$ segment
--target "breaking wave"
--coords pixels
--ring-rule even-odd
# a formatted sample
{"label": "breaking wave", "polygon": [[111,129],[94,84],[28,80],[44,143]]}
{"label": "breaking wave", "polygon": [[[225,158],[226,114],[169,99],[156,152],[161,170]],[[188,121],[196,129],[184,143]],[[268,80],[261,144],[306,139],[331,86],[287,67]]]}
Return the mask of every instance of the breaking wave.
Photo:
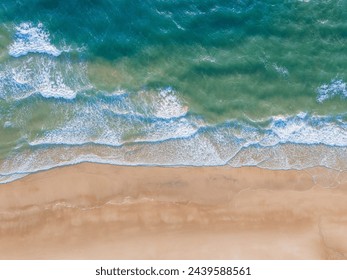
{"label": "breaking wave", "polygon": [[16,30],[14,42],[9,46],[9,54],[14,57],[18,57],[26,55],[29,53],[43,53],[48,54],[54,56],[58,56],[63,52],[50,43],[50,34],[44,28],[42,23],[38,23],[36,26],[30,22],[25,22],[15,27]]}
{"label": "breaking wave", "polygon": [[324,84],[317,89],[317,101],[321,103],[336,96],[338,96],[342,98],[347,98],[347,87],[346,83],[342,80],[340,79],[334,79],[328,84]]}

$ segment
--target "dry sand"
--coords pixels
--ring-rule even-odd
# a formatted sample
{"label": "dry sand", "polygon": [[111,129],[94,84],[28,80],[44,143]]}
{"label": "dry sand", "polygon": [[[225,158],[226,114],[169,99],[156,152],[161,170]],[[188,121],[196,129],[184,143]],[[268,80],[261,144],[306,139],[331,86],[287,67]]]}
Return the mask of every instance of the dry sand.
{"label": "dry sand", "polygon": [[298,171],[274,171],[257,168],[208,167],[202,168],[124,167],[84,163],[74,166],[59,168],[31,175],[12,183],[0,185],[0,259],[347,259],[347,172],[338,172],[321,168]]}

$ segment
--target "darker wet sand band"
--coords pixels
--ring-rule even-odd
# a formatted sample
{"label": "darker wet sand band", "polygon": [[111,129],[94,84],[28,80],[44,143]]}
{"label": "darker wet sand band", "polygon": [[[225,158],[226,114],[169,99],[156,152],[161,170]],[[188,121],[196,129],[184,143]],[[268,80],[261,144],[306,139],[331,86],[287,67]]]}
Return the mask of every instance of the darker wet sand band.
{"label": "darker wet sand band", "polygon": [[84,163],[74,166],[59,168],[31,175],[12,183],[0,185],[0,259],[7,259],[347,259],[347,173],[320,168],[298,171],[276,171],[254,168],[209,167],[201,168],[125,167]]}

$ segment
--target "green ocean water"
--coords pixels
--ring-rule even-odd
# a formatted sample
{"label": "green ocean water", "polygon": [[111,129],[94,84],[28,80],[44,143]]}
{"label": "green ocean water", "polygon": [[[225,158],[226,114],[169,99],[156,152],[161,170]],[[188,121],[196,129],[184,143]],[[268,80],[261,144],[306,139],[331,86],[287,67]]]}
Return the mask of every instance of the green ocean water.
{"label": "green ocean water", "polygon": [[[347,0],[307,1],[290,1],[154,0],[143,1],[107,0],[74,0],[68,1],[46,0],[18,1],[2,0],[0,4],[0,159],[4,161],[25,155],[37,153],[40,148],[94,145],[115,146],[159,143],[201,137],[197,143],[189,144],[189,150],[198,150],[207,143],[217,151],[218,160],[199,160],[188,162],[179,155],[173,162],[146,160],[146,152],[130,163],[171,164],[213,165],[225,163],[232,155],[236,145],[240,149],[253,145],[277,147],[278,144],[323,145],[344,149],[347,145],[346,117],[347,101]],[[185,153],[185,142],[163,150],[180,155]],[[13,162],[3,167],[1,174],[10,174],[16,168]],[[157,152],[160,159],[166,158],[165,152]],[[113,163],[128,163],[123,158]],[[29,168],[21,168],[21,172],[31,172]],[[207,137],[205,144],[198,142]]]}

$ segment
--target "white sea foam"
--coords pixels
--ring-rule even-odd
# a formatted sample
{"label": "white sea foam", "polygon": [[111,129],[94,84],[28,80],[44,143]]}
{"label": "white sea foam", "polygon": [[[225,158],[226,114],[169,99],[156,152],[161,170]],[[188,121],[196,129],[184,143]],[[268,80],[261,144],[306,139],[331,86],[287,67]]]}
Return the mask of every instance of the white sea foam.
{"label": "white sea foam", "polygon": [[286,143],[309,144],[323,144],[333,146],[347,146],[347,124],[338,124],[332,121],[327,120],[327,118],[322,118],[315,117],[309,118],[296,116],[292,118],[287,119],[277,120],[272,123],[270,128],[273,134],[279,139],[279,143]]}
{"label": "white sea foam", "polygon": [[[0,183],[8,182],[31,173],[56,167],[86,162],[106,163],[120,165],[153,165],[176,166],[182,165],[209,166],[223,165],[228,164],[237,167],[252,165],[272,169],[302,169],[320,165],[339,170],[347,170],[347,147],[330,147],[322,145],[299,145],[287,144],[268,147],[243,147],[235,143],[231,145],[225,145],[224,141],[220,142],[207,133],[203,133],[187,139],[179,139],[151,144],[141,143],[117,147],[86,145],[88,146],[70,146],[44,147],[40,149],[35,149],[15,155],[0,163]],[[223,147],[230,153],[232,159],[227,159]]]}
{"label": "white sea foam", "polygon": [[[256,124],[249,124],[237,122],[235,123],[231,122],[231,127],[228,132],[231,137],[235,137],[243,143],[243,147],[248,147],[253,145],[257,145],[265,147],[272,147],[280,144],[293,143],[291,144],[313,145],[317,145],[321,144],[331,146],[347,147],[347,123],[341,120],[335,120],[328,117],[320,116],[311,116],[302,112],[294,116],[277,116],[273,117],[270,123],[265,127],[261,128]],[[216,134],[220,133],[219,129]]]}
{"label": "white sea foam", "polygon": [[214,63],[216,62],[216,59],[208,55],[206,55],[199,58],[200,61],[204,61]]}
{"label": "white sea foam", "polygon": [[118,89],[114,90],[111,94],[110,92],[110,96],[121,96],[127,94],[127,91],[123,89]]}
{"label": "white sea foam", "polygon": [[[83,145],[92,143],[115,147],[124,145],[128,143],[141,143],[145,145],[150,145],[157,149],[160,142],[176,140],[180,143],[170,152],[164,151],[157,156],[161,158],[160,164],[195,165],[200,165],[203,158],[212,164],[222,164],[233,157],[238,149],[251,147],[256,145],[260,147],[269,148],[284,144],[315,145],[323,145],[335,147],[347,147],[347,124],[341,121],[337,122],[326,117],[312,116],[302,113],[295,116],[275,116],[268,126],[261,128],[256,125],[236,122],[220,127],[209,127],[203,122],[190,116],[168,119],[154,119],[152,114],[147,115],[148,119],[136,109],[135,105],[129,102],[130,96],[122,100],[129,103],[123,108],[119,103],[105,102],[101,100],[94,102],[87,106],[81,107],[77,105],[71,112],[67,112],[65,108],[66,118],[59,127],[52,130],[47,130],[44,135],[29,142],[31,146],[44,145]],[[194,156],[190,155],[188,162],[177,154],[187,153],[188,138],[200,139],[204,138],[205,146],[213,147],[214,152],[209,154],[198,153]],[[52,118],[56,112],[57,117],[63,115],[63,108],[57,108],[52,114]],[[144,156],[141,162],[148,160],[149,164],[154,161]],[[190,144],[188,149],[198,150]],[[116,114],[118,109],[122,110],[120,114]],[[148,108],[154,105],[147,103]],[[134,95],[132,102],[137,99]],[[143,107],[145,102],[140,109],[146,111]]]}
{"label": "white sea foam", "polygon": [[[78,104],[68,107],[71,109],[67,114],[65,106],[56,107],[56,110],[52,114],[52,118],[60,118],[65,115],[67,116],[60,126],[52,130],[45,131],[44,135],[30,142],[31,146],[46,144],[55,144],[80,145],[88,143],[92,143],[113,146],[119,146],[129,142],[155,142],[178,138],[186,138],[191,136],[196,133],[202,124],[192,119],[185,118],[179,110],[179,97],[171,95],[170,97],[173,102],[173,111],[166,99],[163,103],[163,90],[156,92],[151,92],[151,98],[146,100],[141,98],[145,97],[143,92],[123,95],[118,99],[112,100],[96,99],[87,104]],[[166,113],[164,116],[158,112]],[[163,107],[168,111],[162,111]],[[56,113],[57,117],[53,117]]]}
{"label": "white sea foam", "polygon": [[273,147],[260,147],[254,146],[241,149],[228,163],[230,165],[234,167],[251,166],[255,166],[272,169],[304,169],[312,167],[321,166],[337,170],[347,170],[347,147],[331,147],[323,145],[303,145],[283,144],[281,145],[277,145]]}
{"label": "white sea foam", "polygon": [[5,184],[22,178],[32,173],[28,173],[18,174],[14,173],[12,174],[4,175],[0,175],[0,184]]}
{"label": "white sea foam", "polygon": [[24,57],[19,60],[9,62],[0,69],[0,97],[9,100],[17,99],[17,100],[27,98],[35,94],[39,94],[47,98],[56,98],[73,99],[80,92],[91,88],[86,72],[86,65],[83,63],[72,63],[70,60],[58,61],[53,58],[45,56],[39,56],[37,57]]}
{"label": "white sea foam", "polygon": [[339,79],[334,79],[328,84],[324,84],[317,89],[317,101],[321,103],[335,96],[339,96],[342,98],[347,98],[347,85],[343,80]]}
{"label": "white sea foam", "polygon": [[276,71],[277,72],[282,76],[288,76],[289,74],[289,72],[287,68],[282,66],[279,66],[279,65],[275,63],[272,65],[273,67]]}
{"label": "white sea foam", "polygon": [[8,128],[12,126],[12,123],[9,121],[5,121],[4,126],[4,128]]}
{"label": "white sea foam", "polygon": [[[148,151],[141,155],[133,153],[135,163],[170,165],[222,165],[231,160],[240,149],[251,149],[255,144],[262,149],[274,149],[279,145],[287,144],[312,145],[322,145],[345,148],[347,144],[347,127],[345,123],[336,123],[323,117],[313,117],[303,113],[290,117],[276,117],[265,129],[260,129],[255,126],[243,124],[233,124],[220,127],[207,127],[199,132],[199,129],[204,125],[190,117],[184,117],[179,119],[163,120],[158,119],[149,123],[143,119],[134,117],[110,116],[104,109],[97,111],[101,104],[87,110],[77,109],[75,117],[68,119],[63,126],[57,129],[47,131],[45,135],[30,142],[31,146],[40,145],[61,144],[70,145],[100,144],[112,147],[120,147],[130,143],[140,145],[142,151]],[[251,165],[265,161],[267,157],[256,152],[257,148],[243,161],[243,165]],[[281,152],[283,164],[277,161],[278,166],[296,167],[301,166],[297,162],[299,155],[295,155],[296,161],[292,161],[293,155]],[[310,161],[317,162],[322,156],[315,159],[309,158],[302,158],[302,165],[310,165]],[[120,164],[128,164],[126,160]],[[272,158],[279,155],[271,154]]]}
{"label": "white sea foam", "polygon": [[19,57],[25,55],[29,53],[44,53],[55,56],[58,56],[63,52],[50,43],[50,34],[46,31],[41,23],[37,24],[36,26],[30,22],[25,22],[16,27],[15,40],[9,47],[9,55],[15,57]]}
{"label": "white sea foam", "polygon": [[[51,120],[60,119],[52,128],[42,128],[45,132],[32,138],[23,136],[32,147],[0,164],[0,182],[8,181],[22,173],[26,174],[58,166],[73,164],[85,161],[126,165],[176,165],[212,166],[229,164],[233,166],[253,165],[275,169],[304,168],[321,165],[333,168],[347,168],[347,125],[342,118],[335,118],[323,116],[313,116],[303,112],[293,116],[276,116],[267,121],[268,125],[264,126],[256,122],[242,122],[234,120],[218,126],[208,125],[203,121],[187,113],[188,109],[179,94],[171,88],[116,95],[105,95],[103,99],[96,95],[86,95],[91,101],[81,100],[67,104],[56,102],[50,116]],[[11,79],[15,81],[18,90],[21,84],[26,91],[39,83],[29,83],[30,73],[27,77],[24,67],[20,75],[10,74]],[[25,127],[25,111],[22,116],[16,116],[22,121],[21,126]],[[49,75],[48,81],[54,79]]]}
{"label": "white sea foam", "polygon": [[336,122],[328,117],[318,116],[310,116],[307,114],[302,112],[294,116],[281,116],[273,117],[271,123],[261,131],[255,129],[251,126],[246,129],[242,135],[243,138],[247,140],[247,146],[255,144],[259,144],[263,146],[273,146],[278,144],[289,143],[309,145],[316,144],[322,144],[330,146],[338,146],[342,147],[347,146],[347,124],[343,122]]}
{"label": "white sea foam", "polygon": [[135,102],[142,102],[148,100],[145,104],[146,108],[144,109],[149,113],[156,117],[165,119],[176,118],[186,115],[188,111],[188,107],[183,105],[181,101],[178,97],[176,92],[170,87],[159,89],[159,94],[155,94],[151,91],[143,91],[139,93],[139,100]]}

